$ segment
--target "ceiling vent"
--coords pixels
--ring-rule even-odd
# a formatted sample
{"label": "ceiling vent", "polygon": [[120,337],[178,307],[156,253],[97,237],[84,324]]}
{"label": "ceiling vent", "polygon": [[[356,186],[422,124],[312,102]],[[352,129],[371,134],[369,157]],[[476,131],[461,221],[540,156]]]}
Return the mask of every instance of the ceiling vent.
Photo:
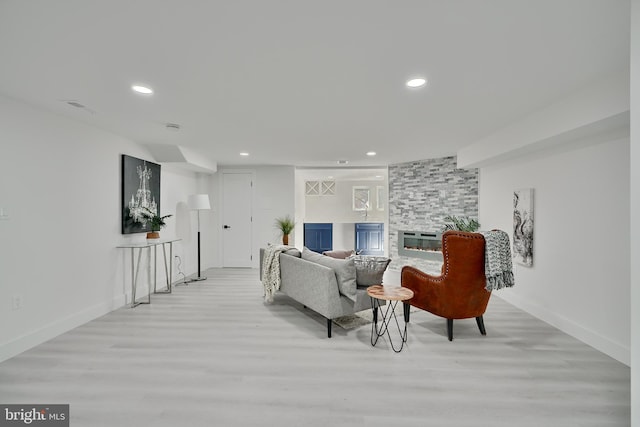
{"label": "ceiling vent", "polygon": [[81,103],[76,100],[61,100],[61,101],[66,103],[66,104],[76,108],[81,109],[91,114],[97,113],[93,110],[87,107]]}

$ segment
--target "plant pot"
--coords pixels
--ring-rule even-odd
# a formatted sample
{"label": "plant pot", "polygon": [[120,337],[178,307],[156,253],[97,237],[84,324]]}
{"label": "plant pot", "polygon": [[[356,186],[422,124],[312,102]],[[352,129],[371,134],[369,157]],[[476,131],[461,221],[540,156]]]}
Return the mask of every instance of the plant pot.
{"label": "plant pot", "polygon": [[147,233],[147,239],[159,239],[160,237],[160,236],[159,232],[155,231],[152,231]]}
{"label": "plant pot", "polygon": [[284,234],[282,238],[282,241],[283,245],[288,245],[289,243],[289,236],[288,234]]}

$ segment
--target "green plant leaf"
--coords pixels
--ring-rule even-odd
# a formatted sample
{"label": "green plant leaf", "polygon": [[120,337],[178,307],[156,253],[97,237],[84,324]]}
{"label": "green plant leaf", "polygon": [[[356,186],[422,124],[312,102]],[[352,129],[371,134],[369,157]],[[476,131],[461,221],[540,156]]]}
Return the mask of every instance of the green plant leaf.
{"label": "green plant leaf", "polygon": [[476,232],[480,227],[479,222],[475,219],[467,217],[458,217],[454,215],[448,215],[444,218],[445,224],[442,231],[455,230],[469,232]]}
{"label": "green plant leaf", "polygon": [[159,216],[153,213],[152,211],[145,207],[141,214],[150,224],[151,231],[160,231],[160,229],[166,225],[165,219],[171,217],[172,215]]}
{"label": "green plant leaf", "polygon": [[291,233],[295,226],[295,223],[288,214],[287,216],[283,217],[276,218],[275,223],[275,228],[279,229],[283,234],[283,235],[287,235]]}

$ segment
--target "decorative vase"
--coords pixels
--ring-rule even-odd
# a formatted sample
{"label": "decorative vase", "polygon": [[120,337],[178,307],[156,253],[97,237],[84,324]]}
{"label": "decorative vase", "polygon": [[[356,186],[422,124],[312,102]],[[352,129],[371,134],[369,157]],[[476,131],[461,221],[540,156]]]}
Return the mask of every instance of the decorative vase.
{"label": "decorative vase", "polygon": [[288,245],[289,243],[289,235],[287,234],[283,234],[282,241],[283,245]]}
{"label": "decorative vase", "polygon": [[147,233],[147,239],[159,239],[160,237],[160,236],[159,232],[155,231],[152,231]]}

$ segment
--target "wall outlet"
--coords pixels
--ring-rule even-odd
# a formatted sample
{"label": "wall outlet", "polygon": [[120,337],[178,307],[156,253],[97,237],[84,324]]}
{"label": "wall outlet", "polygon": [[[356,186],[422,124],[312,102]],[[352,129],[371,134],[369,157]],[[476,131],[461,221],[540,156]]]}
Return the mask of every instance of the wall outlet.
{"label": "wall outlet", "polygon": [[12,306],[13,310],[18,310],[22,308],[23,306],[23,299],[22,295],[18,294],[14,294],[13,297],[12,302]]}

